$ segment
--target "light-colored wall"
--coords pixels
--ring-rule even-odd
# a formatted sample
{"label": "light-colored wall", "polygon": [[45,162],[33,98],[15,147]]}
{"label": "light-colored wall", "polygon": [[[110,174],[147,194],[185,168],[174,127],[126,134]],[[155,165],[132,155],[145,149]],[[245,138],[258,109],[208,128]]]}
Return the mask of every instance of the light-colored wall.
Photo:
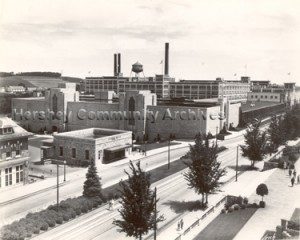
{"label": "light-colored wall", "polygon": [[[99,128],[104,128],[119,129],[119,120],[117,117],[115,120],[111,119],[102,118],[100,113],[107,112],[111,113],[112,111],[117,112],[119,111],[119,104],[115,103],[109,104],[110,103],[88,102],[68,102],[68,108],[67,113],[68,117],[67,130],[69,131],[88,128],[94,127]],[[88,117],[90,113],[90,118]]]}
{"label": "light-colored wall", "polygon": [[[80,161],[85,161],[85,150],[89,150],[90,161],[96,160],[96,165],[102,162],[103,158],[103,150],[111,147],[120,146],[131,145],[132,142],[131,137],[132,137],[131,132],[120,133],[110,136],[105,136],[95,139],[88,139],[83,136],[82,138],[78,138],[82,135],[80,130],[78,137],[64,136],[57,134],[54,135],[54,140],[53,145],[55,150],[54,153],[54,158],[61,160],[66,160],[68,164],[80,164]],[[72,148],[76,148],[76,158],[72,158]],[[60,146],[63,147],[63,156],[60,156]],[[101,159],[98,158],[98,152],[102,150]],[[87,129],[88,132],[90,129]]]}
{"label": "light-colored wall", "polygon": [[[175,134],[175,137],[178,138],[193,139],[197,132],[207,133],[207,128],[206,130],[207,122],[207,110],[204,108],[189,107],[179,106],[148,106],[147,110],[158,114],[156,121],[151,121],[151,118],[147,122],[147,132],[150,140],[152,141],[159,134],[162,139],[168,139],[171,134]],[[196,119],[194,119],[192,112],[196,112]],[[179,113],[182,113],[182,117],[180,119]],[[169,116],[172,116],[172,120],[171,120]],[[206,120],[203,119],[203,115],[206,119]]]}

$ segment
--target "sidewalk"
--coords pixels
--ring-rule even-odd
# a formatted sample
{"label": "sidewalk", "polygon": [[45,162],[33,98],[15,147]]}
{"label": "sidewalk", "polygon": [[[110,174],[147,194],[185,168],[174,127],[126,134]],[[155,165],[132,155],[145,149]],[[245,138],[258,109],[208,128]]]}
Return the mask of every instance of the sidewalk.
{"label": "sidewalk", "polygon": [[[288,172],[281,169],[277,169],[265,182],[268,187],[269,191],[268,195],[263,198],[266,203],[266,208],[262,209],[258,209],[242,229],[236,236],[233,240],[261,239],[261,238],[266,230],[275,230],[277,225],[281,225],[280,224],[281,219],[290,219],[295,209],[300,207],[300,184],[291,187],[291,183],[288,174]],[[259,198],[254,191],[248,200],[252,201],[260,201],[260,197]]]}
{"label": "sidewalk", "polygon": [[[185,230],[204,215],[207,211],[223,198],[227,195],[240,195],[244,197],[249,197],[255,190],[258,184],[265,181],[275,170],[273,169],[266,171],[262,172],[256,171],[249,171],[244,173],[238,177],[238,182],[233,181],[221,188],[221,191],[216,194],[211,194],[208,199],[209,203],[208,208],[204,211],[198,211],[188,212],[182,216],[178,217],[178,220],[182,218],[184,221],[184,227],[182,231],[176,231],[177,227],[177,221],[173,221],[170,225],[164,228],[162,232],[158,234],[158,239],[166,239],[175,240],[181,233],[181,239],[192,239],[208,225],[220,212],[224,203],[220,205],[220,208],[216,208],[214,212],[209,215],[205,219],[200,221],[200,225],[195,227],[188,233],[184,236],[182,236],[183,231]],[[235,171],[230,171],[227,175],[228,179],[235,176]]]}

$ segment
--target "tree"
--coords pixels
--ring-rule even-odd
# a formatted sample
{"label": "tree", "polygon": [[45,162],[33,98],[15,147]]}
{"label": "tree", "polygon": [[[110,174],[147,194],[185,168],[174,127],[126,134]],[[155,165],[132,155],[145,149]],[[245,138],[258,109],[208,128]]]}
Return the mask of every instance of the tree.
{"label": "tree", "polygon": [[217,156],[218,148],[216,144],[209,146],[209,142],[207,138],[204,138],[200,133],[196,135],[195,141],[195,145],[190,145],[190,150],[188,154],[189,161],[185,162],[189,169],[184,175],[185,179],[189,182],[188,183],[189,188],[193,188],[197,194],[202,194],[202,205],[204,205],[204,199],[207,205],[208,199],[208,194],[215,192],[219,188],[220,184],[219,179],[226,174],[225,168],[220,168],[221,163],[217,161]]}
{"label": "tree", "polygon": [[285,134],[283,125],[281,119],[280,119],[275,116],[273,116],[271,120],[271,122],[267,131],[268,133],[268,138],[270,142],[272,151],[276,150],[279,146],[285,144],[286,140],[285,139]]}
{"label": "tree", "polygon": [[260,127],[261,122],[259,121],[255,121],[250,125],[249,125],[245,135],[244,136],[246,145],[241,145],[242,150],[243,152],[243,156],[248,158],[251,162],[251,167],[254,168],[255,162],[263,160],[264,155],[267,153],[267,139],[266,132],[261,132]]}
{"label": "tree", "polygon": [[299,120],[294,114],[293,115],[294,111],[287,111],[284,117],[283,122],[283,127],[285,131],[285,134],[286,140],[293,140],[299,136]]}
{"label": "tree", "polygon": [[266,195],[268,195],[268,189],[266,184],[262,183],[263,184],[259,184],[256,189],[256,194],[262,196],[262,200],[263,202],[263,197]]}
{"label": "tree", "polygon": [[88,169],[88,171],[86,175],[86,179],[84,183],[83,189],[83,196],[88,197],[98,197],[103,198],[102,191],[102,187],[100,181],[101,180],[98,175],[96,167],[93,160]]}
{"label": "tree", "polygon": [[123,220],[116,220],[112,223],[119,227],[121,232],[125,232],[127,236],[132,236],[141,239],[144,234],[148,233],[148,231],[154,228],[156,223],[164,220],[163,216],[156,217],[158,214],[158,212],[155,213],[155,207],[158,201],[159,200],[155,200],[155,194],[150,188],[150,173],[145,172],[141,169],[139,161],[135,167],[130,160],[130,167],[131,173],[125,172],[128,177],[128,181],[120,181],[119,186],[120,184],[121,190],[121,201],[122,207],[119,211]]}

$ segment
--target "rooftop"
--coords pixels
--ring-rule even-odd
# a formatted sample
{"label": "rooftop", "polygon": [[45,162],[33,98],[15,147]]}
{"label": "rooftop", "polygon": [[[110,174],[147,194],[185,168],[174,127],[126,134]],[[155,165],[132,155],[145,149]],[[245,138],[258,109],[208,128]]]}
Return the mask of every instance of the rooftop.
{"label": "rooftop", "polygon": [[113,129],[97,128],[87,128],[89,129],[78,130],[67,132],[62,133],[58,133],[54,134],[54,137],[58,136],[61,137],[66,137],[82,139],[88,139],[92,140],[97,139],[104,137],[111,136],[119,134],[131,132],[129,131],[117,130]]}
{"label": "rooftop", "polygon": [[241,105],[241,108],[242,112],[246,112],[260,109],[274,106],[278,105],[282,105],[284,103],[271,102],[255,101],[253,102],[246,102],[246,103]]}
{"label": "rooftop", "polygon": [[33,134],[29,132],[28,132],[11,119],[7,117],[2,117],[4,118],[0,118],[0,129],[11,128],[12,128],[12,132],[6,132],[8,133],[1,132],[4,133],[0,135],[0,140],[7,140],[15,138],[26,137],[32,136]]}

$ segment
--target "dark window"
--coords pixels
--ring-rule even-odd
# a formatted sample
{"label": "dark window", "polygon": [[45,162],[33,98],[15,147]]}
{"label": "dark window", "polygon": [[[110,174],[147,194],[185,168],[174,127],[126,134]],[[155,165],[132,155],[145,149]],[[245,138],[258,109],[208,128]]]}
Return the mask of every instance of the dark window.
{"label": "dark window", "polygon": [[5,185],[7,186],[12,185],[12,167],[8,168],[6,168],[5,171]]}
{"label": "dark window", "polygon": [[18,148],[16,151],[16,155],[20,155],[20,150]]}
{"label": "dark window", "polygon": [[11,152],[6,152],[6,158],[12,157],[11,156]]}
{"label": "dark window", "polygon": [[267,98],[267,95],[265,95],[265,98]]}
{"label": "dark window", "polygon": [[89,160],[89,150],[85,150],[85,159],[88,160]]}
{"label": "dark window", "polygon": [[57,111],[57,98],[56,94],[55,94],[52,99],[53,108],[53,112],[56,113]]}
{"label": "dark window", "polygon": [[59,152],[60,156],[63,156],[63,147],[60,146],[59,148]]}
{"label": "dark window", "polygon": [[16,166],[16,183],[22,182],[23,180],[23,165],[19,165],[21,166]]}
{"label": "dark window", "polygon": [[72,148],[72,158],[76,158],[76,149],[74,148]]}
{"label": "dark window", "polygon": [[132,96],[129,100],[129,111],[130,115],[129,120],[129,125],[135,125],[134,113],[135,109],[135,101],[133,97]]}

